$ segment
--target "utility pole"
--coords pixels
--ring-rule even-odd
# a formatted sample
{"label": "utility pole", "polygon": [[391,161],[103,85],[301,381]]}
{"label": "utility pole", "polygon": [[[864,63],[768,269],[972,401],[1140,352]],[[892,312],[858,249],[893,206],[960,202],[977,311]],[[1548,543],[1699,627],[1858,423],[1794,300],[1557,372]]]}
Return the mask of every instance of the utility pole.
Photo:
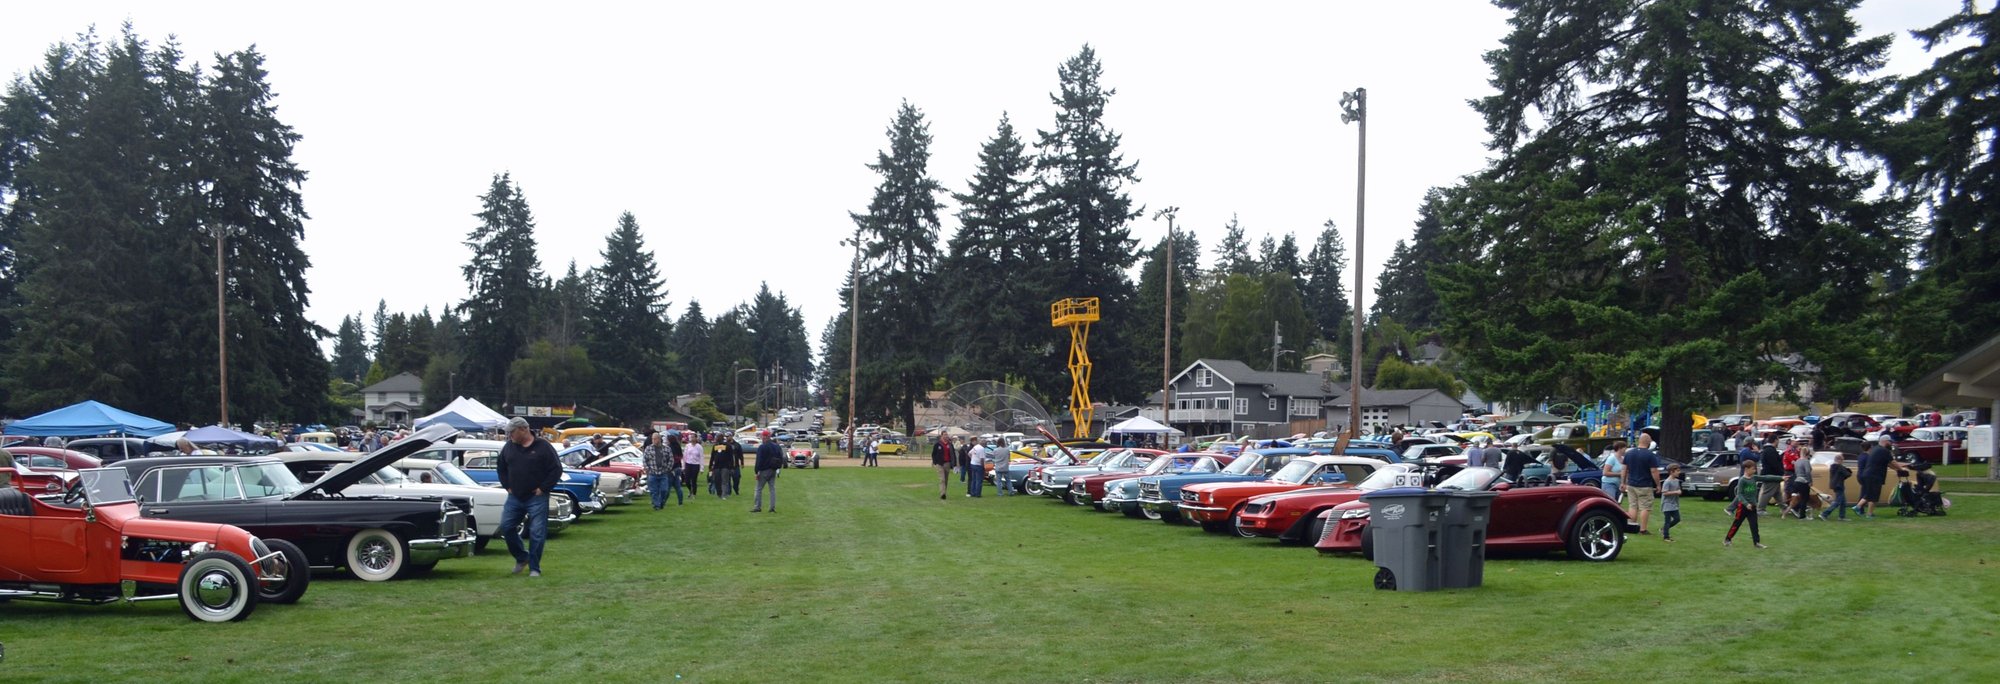
{"label": "utility pole", "polygon": [[1359,436],[1363,406],[1362,387],[1363,344],[1362,340],[1363,284],[1362,269],[1363,237],[1365,233],[1365,198],[1367,94],[1364,87],[1342,94],[1340,101],[1342,123],[1358,123],[1356,219],[1356,229],[1352,263],[1355,277],[1351,361],[1350,365],[1351,383],[1349,422],[1346,438],[1351,439]]}
{"label": "utility pole", "polygon": [[228,389],[226,343],[227,339],[226,324],[225,271],[224,241],[232,231],[231,227],[223,224],[217,223],[206,228],[215,236],[217,329],[218,341],[219,425],[227,426],[229,422],[228,413]]}
{"label": "utility pole", "polygon": [[861,252],[861,232],[858,225],[854,237],[851,241],[855,249],[854,256],[851,264],[850,283],[850,360],[847,411],[842,417],[845,421],[848,447],[848,458],[856,458],[857,445],[855,438],[855,397],[857,389],[856,383],[858,363],[858,292],[860,285],[859,267]]}
{"label": "utility pole", "polygon": [[1163,330],[1162,401],[1162,425],[1170,426],[1170,414],[1173,403],[1170,382],[1172,374],[1172,298],[1173,276],[1177,266],[1174,259],[1175,221],[1178,208],[1170,206],[1155,213],[1155,221],[1164,215],[1168,224],[1163,274],[1165,300]]}

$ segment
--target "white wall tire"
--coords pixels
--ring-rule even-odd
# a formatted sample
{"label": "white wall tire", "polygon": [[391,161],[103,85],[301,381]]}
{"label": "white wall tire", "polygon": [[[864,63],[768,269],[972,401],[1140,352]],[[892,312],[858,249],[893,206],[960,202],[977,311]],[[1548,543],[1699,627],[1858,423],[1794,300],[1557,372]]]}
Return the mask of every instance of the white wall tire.
{"label": "white wall tire", "polygon": [[356,533],[349,541],[346,552],[347,567],[354,576],[365,581],[378,582],[393,579],[402,571],[408,560],[407,546],[403,540],[392,533],[379,528],[372,528]]}
{"label": "white wall tire", "polygon": [[216,623],[244,620],[253,612],[258,600],[255,575],[245,561],[228,552],[210,551],[198,555],[184,565],[178,583],[180,605],[189,617],[197,621]]}

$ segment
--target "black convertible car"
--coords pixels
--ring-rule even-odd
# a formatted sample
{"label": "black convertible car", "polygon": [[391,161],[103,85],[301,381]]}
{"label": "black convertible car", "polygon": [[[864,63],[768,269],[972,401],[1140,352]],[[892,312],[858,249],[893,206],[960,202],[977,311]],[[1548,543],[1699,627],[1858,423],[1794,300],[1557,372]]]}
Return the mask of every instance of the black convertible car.
{"label": "black convertible car", "polygon": [[433,426],[378,450],[349,469],[334,473],[309,486],[301,484],[281,460],[267,457],[187,456],[128,459],[116,465],[128,469],[144,517],[230,524],[262,537],[288,540],[302,549],[311,567],[344,567],[362,580],[377,581],[426,573],[441,559],[470,556],[475,544],[471,500],[457,497],[343,497],[342,491],[364,476],[435,443],[455,439],[457,431],[447,426]]}

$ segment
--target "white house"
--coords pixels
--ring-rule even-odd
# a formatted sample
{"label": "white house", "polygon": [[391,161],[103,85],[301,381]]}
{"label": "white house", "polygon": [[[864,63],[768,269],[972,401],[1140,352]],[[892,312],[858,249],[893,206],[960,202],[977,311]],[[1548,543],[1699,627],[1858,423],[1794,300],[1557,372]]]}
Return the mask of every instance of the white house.
{"label": "white house", "polygon": [[364,414],[363,420],[380,425],[393,424],[408,425],[412,419],[418,415],[423,402],[421,379],[415,374],[403,372],[362,389]]}

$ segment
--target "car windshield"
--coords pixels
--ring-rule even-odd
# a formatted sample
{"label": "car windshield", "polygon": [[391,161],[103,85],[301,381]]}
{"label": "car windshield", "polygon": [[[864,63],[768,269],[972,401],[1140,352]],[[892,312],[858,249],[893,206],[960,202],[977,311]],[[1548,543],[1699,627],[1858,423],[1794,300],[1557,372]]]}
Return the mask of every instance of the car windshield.
{"label": "car windshield", "polygon": [[94,505],[102,505],[129,502],[135,499],[129,476],[129,471],[123,468],[100,468],[80,471],[79,480],[89,502]]}
{"label": "car windshield", "polygon": [[1385,489],[1395,486],[1395,482],[1399,473],[1409,472],[1405,469],[1397,467],[1386,467],[1375,471],[1358,485],[1360,490],[1371,491]]}
{"label": "car windshield", "polygon": [[389,466],[384,466],[375,473],[375,477],[379,479],[384,485],[401,485],[410,484],[410,481],[401,471]]}
{"label": "car windshield", "polygon": [[1237,475],[1250,475],[1260,473],[1263,459],[1260,455],[1253,452],[1244,454],[1235,460],[1221,472]]}
{"label": "car windshield", "polygon": [[1143,470],[1141,474],[1150,475],[1165,472],[1171,468],[1175,471],[1183,471],[1196,460],[1183,457],[1170,458],[1166,457],[1153,458]]}
{"label": "car windshield", "polygon": [[1317,464],[1303,460],[1294,460],[1277,471],[1270,479],[1288,484],[1303,484],[1317,469]]}
{"label": "car windshield", "polygon": [[242,466],[234,469],[242,489],[243,496],[247,498],[258,498],[284,496],[289,496],[301,490],[303,486],[290,471],[281,463],[261,463]]}
{"label": "car windshield", "polygon": [[1484,467],[1471,467],[1464,469],[1453,475],[1438,485],[1438,490],[1475,491],[1483,491],[1490,484],[1499,477],[1501,471],[1497,469]]}
{"label": "car windshield", "polygon": [[447,462],[436,464],[432,469],[437,479],[449,484],[469,486],[481,486],[457,467]]}

